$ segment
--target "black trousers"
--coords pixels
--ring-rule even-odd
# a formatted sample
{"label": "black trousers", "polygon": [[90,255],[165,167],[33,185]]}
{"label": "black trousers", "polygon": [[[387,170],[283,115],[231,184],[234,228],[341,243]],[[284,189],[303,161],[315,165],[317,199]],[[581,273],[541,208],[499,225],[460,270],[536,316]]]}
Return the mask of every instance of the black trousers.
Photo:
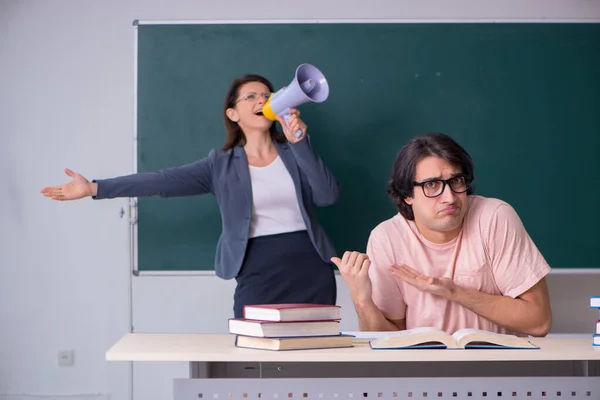
{"label": "black trousers", "polygon": [[337,294],[333,263],[322,261],[305,230],[296,232],[256,237],[249,240],[243,264],[239,274],[236,278],[237,284],[234,295],[234,318],[243,318],[243,305],[254,304],[302,303],[327,304],[335,305]]}

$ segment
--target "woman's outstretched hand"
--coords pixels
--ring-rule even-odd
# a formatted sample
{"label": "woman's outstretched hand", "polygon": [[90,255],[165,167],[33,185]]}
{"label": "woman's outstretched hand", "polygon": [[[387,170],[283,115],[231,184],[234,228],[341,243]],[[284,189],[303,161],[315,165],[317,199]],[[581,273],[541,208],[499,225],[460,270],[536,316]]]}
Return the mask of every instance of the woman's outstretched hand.
{"label": "woman's outstretched hand", "polygon": [[47,187],[43,188],[41,192],[45,197],[49,197],[53,199],[62,201],[67,200],[74,200],[96,195],[96,184],[90,182],[85,178],[69,169],[65,169],[65,173],[72,178],[71,182],[59,186]]}

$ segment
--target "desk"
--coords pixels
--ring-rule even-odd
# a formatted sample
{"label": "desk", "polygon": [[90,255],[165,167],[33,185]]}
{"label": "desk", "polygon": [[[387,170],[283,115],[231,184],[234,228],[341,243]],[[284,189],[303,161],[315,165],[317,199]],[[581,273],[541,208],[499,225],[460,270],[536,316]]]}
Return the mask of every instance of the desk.
{"label": "desk", "polygon": [[106,352],[106,359],[110,361],[142,361],[187,362],[191,365],[189,379],[174,379],[175,400],[196,400],[200,398],[221,399],[276,399],[284,397],[289,400],[294,398],[353,399],[372,397],[383,399],[451,398],[455,399],[504,398],[545,399],[559,398],[600,400],[600,348],[592,346],[592,337],[560,338],[533,338],[532,342],[542,348],[538,350],[374,350],[363,344],[350,348],[276,352],[235,348],[233,335],[187,334],[134,334],[127,334]]}

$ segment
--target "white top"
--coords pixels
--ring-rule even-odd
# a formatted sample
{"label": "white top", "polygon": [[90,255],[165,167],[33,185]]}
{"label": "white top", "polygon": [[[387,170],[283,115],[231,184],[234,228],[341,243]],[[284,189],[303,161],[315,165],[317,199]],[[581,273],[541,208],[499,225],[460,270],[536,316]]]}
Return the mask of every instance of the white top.
{"label": "white top", "polygon": [[111,361],[136,361],[211,362],[267,362],[271,361],[282,362],[403,362],[426,361],[430,362],[449,361],[521,361],[600,360],[600,346],[593,346],[591,334],[584,337],[530,338],[531,342],[538,345],[541,349],[527,350],[490,349],[466,350],[372,350],[368,344],[357,344],[353,347],[347,348],[289,351],[280,352],[238,348],[234,346],[235,334],[174,334],[128,333],[106,352],[106,360]]}
{"label": "white top", "polygon": [[268,166],[262,167],[248,166],[251,180],[253,205],[249,236],[250,238],[260,236],[307,230],[301,214],[294,183],[281,158],[279,156]]}

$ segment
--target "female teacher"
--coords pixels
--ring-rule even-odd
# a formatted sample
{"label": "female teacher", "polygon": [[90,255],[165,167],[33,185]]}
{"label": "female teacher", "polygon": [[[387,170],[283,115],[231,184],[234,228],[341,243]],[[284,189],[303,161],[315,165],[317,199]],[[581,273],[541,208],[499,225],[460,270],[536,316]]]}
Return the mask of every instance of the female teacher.
{"label": "female teacher", "polygon": [[[67,168],[64,172],[73,179],[69,183],[42,189],[41,193],[55,200],[74,200],[90,196],[94,199],[155,196],[168,197],[213,194],[219,205],[222,221],[222,231],[216,248],[215,267],[216,275],[224,279],[236,278],[237,284],[234,295],[234,318],[242,318],[245,304],[306,303],[335,304],[337,294],[331,257],[336,256],[334,247],[316,217],[314,207],[331,205],[339,199],[339,190],[337,182],[310,144],[305,123],[300,118],[300,113],[293,108],[288,124],[279,116],[284,133],[278,132],[274,123],[262,115],[262,108],[274,89],[267,79],[258,75],[247,75],[233,81],[227,93],[224,106],[224,119],[226,130],[226,142],[222,149],[212,149],[207,157],[185,165],[152,172],[145,172],[112,178],[90,181]],[[302,135],[294,135],[299,129]]]}

